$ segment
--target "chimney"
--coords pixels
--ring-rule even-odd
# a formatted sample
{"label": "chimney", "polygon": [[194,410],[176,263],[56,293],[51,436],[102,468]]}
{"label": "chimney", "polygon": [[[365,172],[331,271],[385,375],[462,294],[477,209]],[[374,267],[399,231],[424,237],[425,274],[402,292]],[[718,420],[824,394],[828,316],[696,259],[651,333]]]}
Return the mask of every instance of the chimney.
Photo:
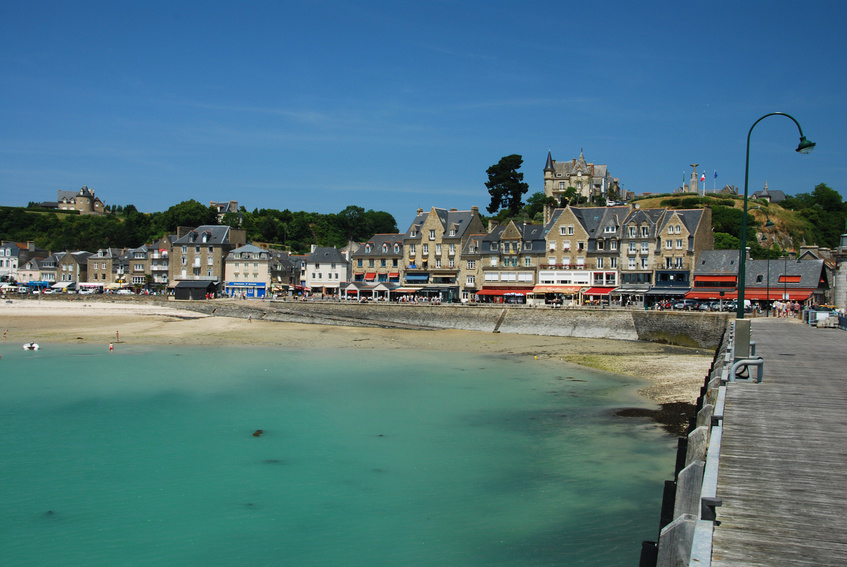
{"label": "chimney", "polygon": [[493,232],[493,230],[499,226],[499,222],[495,220],[491,219],[489,219],[487,232],[489,233]]}
{"label": "chimney", "polygon": [[423,210],[424,209],[420,208],[418,209],[417,210],[417,216],[419,216],[423,214]]}
{"label": "chimney", "polygon": [[471,213],[475,215],[478,215],[479,213],[479,208],[476,206],[472,206],[471,209]]}
{"label": "chimney", "polygon": [[310,252],[313,253],[316,251],[317,245],[318,244],[311,244],[311,247]]}

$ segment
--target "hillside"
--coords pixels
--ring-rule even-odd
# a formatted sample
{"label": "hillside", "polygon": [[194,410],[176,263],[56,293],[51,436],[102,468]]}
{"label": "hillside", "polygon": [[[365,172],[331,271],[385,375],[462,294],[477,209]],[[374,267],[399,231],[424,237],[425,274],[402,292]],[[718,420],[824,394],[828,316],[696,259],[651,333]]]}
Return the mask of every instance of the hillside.
{"label": "hillside", "polygon": [[[815,244],[811,223],[798,212],[784,208],[777,204],[773,204],[761,199],[748,199],[749,224],[755,231],[756,243],[751,245],[776,251],[795,250],[802,244]],[[743,198],[736,196],[708,196],[701,198],[693,195],[689,196],[671,194],[637,199],[634,203],[643,208],[701,208],[708,205],[713,211],[713,228],[716,234],[716,247],[718,247],[717,233],[725,233],[737,238],[740,233],[740,224],[743,208]],[[766,227],[768,221],[773,223],[772,227]],[[752,233],[748,233],[748,240],[753,237]]]}

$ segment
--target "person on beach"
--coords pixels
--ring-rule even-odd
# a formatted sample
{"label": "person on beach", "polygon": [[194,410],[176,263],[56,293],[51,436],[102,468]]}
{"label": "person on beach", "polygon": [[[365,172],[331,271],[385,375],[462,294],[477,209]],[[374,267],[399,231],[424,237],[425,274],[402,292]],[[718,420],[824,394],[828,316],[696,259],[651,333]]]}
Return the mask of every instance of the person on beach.
{"label": "person on beach", "polygon": [[110,352],[112,352],[114,348],[113,343],[109,343],[108,347]]}

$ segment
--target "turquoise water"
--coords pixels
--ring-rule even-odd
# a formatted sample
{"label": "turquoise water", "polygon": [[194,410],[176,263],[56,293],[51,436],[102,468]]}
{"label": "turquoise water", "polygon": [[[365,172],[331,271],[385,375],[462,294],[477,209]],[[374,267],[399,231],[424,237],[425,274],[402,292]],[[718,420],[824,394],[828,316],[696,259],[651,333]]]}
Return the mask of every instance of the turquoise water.
{"label": "turquoise water", "polygon": [[640,405],[632,381],[523,357],[499,357],[427,352],[143,347],[120,344],[111,355],[103,346],[44,346],[36,353],[5,345],[0,348],[0,556],[4,565],[178,566],[444,566],[637,565],[641,540],[656,537],[662,483],[672,469],[675,441],[649,422],[613,418],[613,407]]}

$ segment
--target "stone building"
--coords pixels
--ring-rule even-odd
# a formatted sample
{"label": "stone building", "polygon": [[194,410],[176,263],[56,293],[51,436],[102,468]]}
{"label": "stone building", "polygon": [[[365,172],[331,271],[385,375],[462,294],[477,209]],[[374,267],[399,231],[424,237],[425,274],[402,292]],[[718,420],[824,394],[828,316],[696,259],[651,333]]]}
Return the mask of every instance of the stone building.
{"label": "stone building", "polygon": [[106,213],[104,204],[87,186],[83,186],[78,192],[58,190],[57,207],[60,210],[75,210],[80,212],[80,214],[102,214]]}
{"label": "stone building", "polygon": [[418,209],[416,217],[403,237],[404,290],[419,295],[437,297],[444,301],[457,301],[460,296],[460,272],[462,251],[470,235],[485,232],[477,207],[472,207],[470,211],[448,210],[433,207],[430,211],[425,213],[423,209]]}
{"label": "stone building", "polygon": [[[182,226],[178,228],[176,237],[172,242],[168,265],[168,279],[170,287],[176,288],[183,282],[212,282],[218,285],[225,280],[224,271],[226,258],[230,251],[246,244],[246,231],[242,229],[235,229],[225,225],[204,225],[191,229]],[[181,287],[192,287],[191,283],[183,283]]]}
{"label": "stone building", "polygon": [[569,187],[573,187],[580,197],[584,197],[587,202],[592,202],[599,197],[606,199],[619,192],[620,182],[609,174],[607,165],[586,162],[582,149],[578,158],[563,162],[558,162],[552,159],[552,154],[548,152],[546,164],[543,171],[545,196],[554,198],[561,204],[563,195]]}
{"label": "stone building", "polygon": [[32,259],[37,258],[44,259],[50,254],[46,250],[36,247],[34,242],[25,242],[3,241],[0,244],[0,281],[4,282],[9,281],[17,281],[18,275],[18,269],[26,265]]}

